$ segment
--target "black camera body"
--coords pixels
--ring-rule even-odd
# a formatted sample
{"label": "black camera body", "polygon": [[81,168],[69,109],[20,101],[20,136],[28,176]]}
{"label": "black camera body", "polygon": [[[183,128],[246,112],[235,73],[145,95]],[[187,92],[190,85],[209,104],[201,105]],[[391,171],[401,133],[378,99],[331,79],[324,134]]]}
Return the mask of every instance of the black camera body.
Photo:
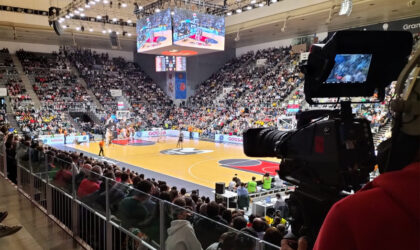
{"label": "black camera body", "polygon": [[[356,191],[369,181],[369,173],[373,170],[376,163],[375,150],[369,120],[362,118],[354,118],[351,108],[351,101],[342,101],[340,110],[314,110],[301,112],[296,115],[298,122],[296,130],[282,132],[272,128],[256,128],[245,131],[243,135],[244,154],[251,157],[277,157],[282,159],[278,173],[281,179],[293,184],[297,187],[287,201],[289,208],[289,219],[293,234],[298,237],[303,235],[308,237],[310,246],[314,244],[320,228],[326,215],[333,204],[351,191]],[[375,92],[380,102],[384,99],[386,86],[396,79],[407,61],[412,48],[412,36],[409,32],[351,31],[342,31],[335,34],[325,45],[313,46],[307,62],[303,67],[305,78],[304,90],[306,102],[317,105],[313,98],[328,97],[361,97],[372,96]]]}

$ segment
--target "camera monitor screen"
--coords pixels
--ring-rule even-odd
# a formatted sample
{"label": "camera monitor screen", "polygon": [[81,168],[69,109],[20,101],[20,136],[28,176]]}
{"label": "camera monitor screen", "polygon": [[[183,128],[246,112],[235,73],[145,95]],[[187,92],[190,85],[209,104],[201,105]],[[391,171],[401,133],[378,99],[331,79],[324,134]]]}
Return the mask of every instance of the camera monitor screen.
{"label": "camera monitor screen", "polygon": [[170,9],[168,9],[145,18],[138,20],[136,28],[137,32],[137,51],[139,53],[155,49],[172,45],[172,30]]}
{"label": "camera monitor screen", "polygon": [[207,49],[223,51],[225,42],[225,20],[223,16],[219,16],[200,13],[182,9],[175,9],[173,17],[173,40],[175,45]]}
{"label": "camera monitor screen", "polygon": [[337,54],[335,57],[335,63],[332,70],[329,75],[325,83],[331,83],[329,84],[340,83],[362,83],[366,82],[372,56],[371,54]]}

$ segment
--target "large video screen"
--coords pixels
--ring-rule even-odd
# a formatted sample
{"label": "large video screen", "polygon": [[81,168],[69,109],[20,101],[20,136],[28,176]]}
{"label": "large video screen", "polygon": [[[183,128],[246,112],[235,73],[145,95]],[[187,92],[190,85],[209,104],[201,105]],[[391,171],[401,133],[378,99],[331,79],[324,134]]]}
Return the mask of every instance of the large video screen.
{"label": "large video screen", "polygon": [[165,72],[169,71],[170,72],[174,71],[181,72],[185,72],[186,70],[186,57],[178,56],[156,56],[155,62],[156,66],[156,72]]}
{"label": "large video screen", "polygon": [[325,83],[362,83],[366,82],[372,56],[371,54],[337,54],[335,57],[335,64],[327,79]]}
{"label": "large video screen", "polygon": [[225,38],[225,22],[224,17],[205,14],[182,9],[175,9],[173,17],[173,40],[175,45],[199,48],[218,50],[224,50]]}
{"label": "large video screen", "polygon": [[172,45],[172,33],[171,18],[170,9],[168,9],[145,18],[138,20],[136,28],[137,32],[137,51],[139,53],[155,49]]}

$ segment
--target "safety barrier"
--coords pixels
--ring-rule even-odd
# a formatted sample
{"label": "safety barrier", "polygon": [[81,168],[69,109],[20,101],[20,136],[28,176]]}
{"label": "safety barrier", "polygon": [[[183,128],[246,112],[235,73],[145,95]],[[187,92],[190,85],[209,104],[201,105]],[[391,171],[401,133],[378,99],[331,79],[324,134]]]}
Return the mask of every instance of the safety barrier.
{"label": "safety barrier", "polygon": [[[263,241],[183,207],[179,207],[167,201],[159,199],[149,194],[136,189],[131,186],[120,183],[82,168],[79,173],[77,167],[72,163],[23,145],[18,144],[14,158],[7,154],[4,145],[0,153],[0,174],[17,184],[17,189],[50,218],[63,228],[74,238],[86,248],[111,250],[124,249],[166,249],[165,243],[168,238],[168,230],[174,220],[188,220],[194,225],[196,236],[202,244],[216,243],[222,232],[235,232],[251,244],[255,245],[255,250],[272,249],[278,249],[279,247]],[[78,195],[80,183],[83,178],[100,181],[100,189],[92,194],[85,196]],[[125,204],[136,202],[137,209],[133,209]],[[15,168],[16,175],[12,174]],[[203,244],[204,250],[208,247]],[[9,157],[9,161],[5,158]]]}

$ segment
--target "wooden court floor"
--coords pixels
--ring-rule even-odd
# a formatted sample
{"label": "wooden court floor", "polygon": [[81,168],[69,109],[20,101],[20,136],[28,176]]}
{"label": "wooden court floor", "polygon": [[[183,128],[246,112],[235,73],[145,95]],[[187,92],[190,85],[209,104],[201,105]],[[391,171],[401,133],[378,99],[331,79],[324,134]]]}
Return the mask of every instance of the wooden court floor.
{"label": "wooden court floor", "polygon": [[[137,146],[128,144],[124,145],[113,144],[104,147],[105,157],[113,159],[129,164],[154,171],[159,173],[211,188],[214,188],[216,182],[224,182],[228,185],[235,173],[243,181],[249,181],[253,175],[259,179],[263,178],[261,173],[249,172],[246,165],[253,165],[260,160],[279,162],[279,159],[273,158],[266,158],[256,159],[245,156],[241,145],[215,143],[211,142],[185,139],[182,151],[176,149],[177,138],[170,137],[161,142],[157,142],[152,145]],[[90,142],[92,143],[70,146],[80,150],[98,155],[99,150],[99,146],[98,142]],[[228,165],[223,166],[218,162],[224,160],[229,160],[236,165],[242,165],[244,170],[232,168]],[[139,144],[148,144],[147,141],[157,141],[153,138],[151,139],[146,139],[145,143]],[[167,149],[166,154],[160,152]]]}

